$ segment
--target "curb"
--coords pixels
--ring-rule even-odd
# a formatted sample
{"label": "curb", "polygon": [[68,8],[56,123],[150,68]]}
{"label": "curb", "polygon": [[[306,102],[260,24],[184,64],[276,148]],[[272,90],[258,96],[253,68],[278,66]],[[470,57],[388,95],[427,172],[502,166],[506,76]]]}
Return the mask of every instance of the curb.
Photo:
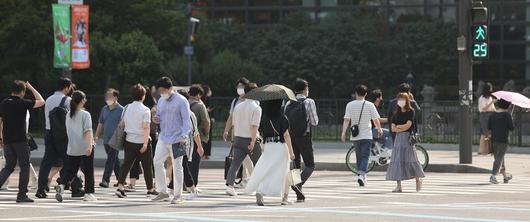
{"label": "curb", "polygon": [[[491,170],[470,165],[466,164],[431,164],[426,168],[425,172],[440,173],[473,173],[482,174],[491,173]],[[344,163],[329,163],[324,162],[318,163],[317,161],[316,166],[316,170],[325,171],[350,171]],[[201,168],[206,169],[224,169],[224,161],[217,161],[210,160],[206,161],[201,161]],[[94,159],[94,166],[97,167],[103,168],[105,164],[106,159]],[[31,162],[37,166],[39,166],[43,158],[31,158]],[[386,167],[376,167],[374,171],[382,172],[386,171]]]}

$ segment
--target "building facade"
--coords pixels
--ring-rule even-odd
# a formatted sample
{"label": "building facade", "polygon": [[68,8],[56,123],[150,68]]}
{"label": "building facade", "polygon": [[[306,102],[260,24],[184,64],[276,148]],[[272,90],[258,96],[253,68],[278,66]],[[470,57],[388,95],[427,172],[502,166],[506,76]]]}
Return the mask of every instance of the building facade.
{"label": "building facade", "polygon": [[[203,8],[207,13],[209,18],[231,24],[238,25],[248,31],[264,28],[280,21],[292,12],[307,12],[316,22],[334,12],[372,12],[385,18],[391,23],[396,22],[405,17],[429,17],[433,19],[441,19],[447,22],[457,22],[458,0],[212,0],[206,1],[202,0]],[[488,7],[490,19],[490,60],[474,66],[474,80],[492,81],[498,85],[502,85],[509,80],[514,80],[519,88],[530,84],[530,0],[483,0],[484,5]]]}

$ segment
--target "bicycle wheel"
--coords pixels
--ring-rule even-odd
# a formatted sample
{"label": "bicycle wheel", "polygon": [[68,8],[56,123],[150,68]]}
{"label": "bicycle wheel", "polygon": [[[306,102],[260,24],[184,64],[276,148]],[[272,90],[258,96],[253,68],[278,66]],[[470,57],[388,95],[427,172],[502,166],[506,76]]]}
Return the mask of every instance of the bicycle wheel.
{"label": "bicycle wheel", "polygon": [[419,145],[415,145],[415,148],[417,156],[419,161],[422,166],[422,167],[424,171],[427,167],[429,163],[429,157],[427,152],[426,149]]}
{"label": "bicycle wheel", "polygon": [[[353,145],[352,146],[349,150],[346,156],[346,164],[348,168],[351,171],[355,174],[358,174],[357,168],[356,149]],[[371,161],[370,160],[368,167],[367,166],[367,171],[366,173],[370,172],[375,166],[376,165],[375,162]]]}

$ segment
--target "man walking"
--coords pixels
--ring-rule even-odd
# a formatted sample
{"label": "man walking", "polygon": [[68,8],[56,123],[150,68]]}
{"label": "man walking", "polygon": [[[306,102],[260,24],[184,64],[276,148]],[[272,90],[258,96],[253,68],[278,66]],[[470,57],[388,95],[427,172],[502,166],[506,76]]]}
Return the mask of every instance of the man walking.
{"label": "man walking", "polygon": [[[12,83],[11,96],[0,103],[0,149],[4,149],[4,153],[6,161],[6,166],[0,171],[0,186],[4,184],[14,170],[18,160],[20,169],[19,184],[19,188],[16,203],[26,202],[35,202],[27,196],[28,188],[30,164],[30,152],[27,139],[26,130],[26,115],[29,110],[41,107],[46,103],[38,91],[34,89],[30,83],[17,80]],[[35,100],[24,99],[26,89],[30,90],[35,98]]]}
{"label": "man walking", "polygon": [[[60,161],[64,163],[67,157],[67,148],[68,142],[65,123],[66,115],[69,110],[71,98],[69,96],[73,91],[73,84],[71,80],[67,78],[61,78],[57,83],[56,92],[51,96],[47,98],[45,108],[45,146],[45,153],[40,166],[38,180],[38,189],[36,195],[37,198],[46,198],[47,196],[45,191],[48,185],[48,177],[51,169],[56,163]],[[84,193],[80,190],[82,185],[78,179],[75,179],[70,188],[72,191],[72,197],[83,197]],[[64,172],[63,168],[60,172],[60,176],[62,176]]]}
{"label": "man walking", "polygon": [[120,168],[119,151],[112,148],[108,145],[111,138],[116,130],[121,119],[122,114],[123,110],[123,106],[119,104],[118,99],[119,95],[119,91],[110,87],[106,92],[105,96],[105,100],[106,104],[101,110],[99,117],[98,124],[95,135],[95,140],[97,141],[103,130],[103,142],[105,151],[107,154],[107,158],[101,183],[99,185],[104,188],[108,188],[110,183],[110,178],[113,170],[117,180],[118,178]]}
{"label": "man walking", "polygon": [[[183,175],[183,167],[182,165],[183,155],[177,156],[172,153],[180,148],[180,152],[187,144],[191,128],[190,111],[189,104],[185,97],[173,91],[173,82],[167,77],[163,77],[157,81],[156,87],[161,96],[158,103],[155,117],[153,119],[154,122],[160,124],[160,133],[154,157],[154,163],[156,183],[156,190],[160,194],[152,200],[155,201],[167,201],[170,197],[167,191],[166,171],[164,165],[164,163],[168,157],[172,157],[174,184],[174,197],[171,203],[176,204],[182,203]],[[178,149],[173,149],[174,145]]]}
{"label": "man walking", "polygon": [[[261,120],[262,110],[256,101],[250,99],[246,99],[234,108],[232,119],[233,132],[234,136],[233,151],[233,160],[227,173],[226,192],[229,196],[237,196],[234,186],[237,172],[241,166],[244,160],[248,155],[256,163],[261,155],[261,148],[256,142],[258,134],[258,130]],[[251,91],[252,89],[257,88],[257,84],[249,84],[249,86],[245,87],[245,94]]]}
{"label": "man walking", "polygon": [[295,158],[294,163],[296,168],[301,169],[301,157],[303,160],[305,167],[301,175],[302,183],[292,187],[297,196],[297,202],[305,202],[305,196],[302,191],[302,187],[312,174],[315,168],[312,138],[312,127],[316,127],[319,121],[315,101],[312,99],[308,98],[309,94],[309,86],[307,81],[302,79],[297,79],[294,83],[294,88],[296,95],[297,102],[287,102],[285,112],[289,122],[289,131],[291,138]]}
{"label": "man walking", "polygon": [[378,137],[382,136],[383,132],[379,121],[380,117],[374,104],[365,100],[368,90],[366,86],[362,85],[355,86],[355,94],[356,100],[350,102],[346,106],[341,139],[344,144],[346,141],[346,135],[348,128],[352,128],[350,139],[356,148],[358,182],[361,187],[365,186],[367,182],[366,172],[369,162],[368,162],[372,145],[373,136],[371,124],[374,123],[377,129]]}
{"label": "man walking", "polygon": [[[200,98],[204,96],[204,89],[199,85],[195,85],[190,87],[189,92],[190,97],[189,100],[191,110],[195,115],[197,119],[197,123],[201,139],[202,147],[206,147],[209,139],[210,125],[211,127],[210,118],[207,109],[205,105]],[[195,184],[193,185],[197,186],[198,182],[199,171],[201,158],[201,157],[195,148],[194,150],[193,148],[192,161],[190,168],[191,173]]]}

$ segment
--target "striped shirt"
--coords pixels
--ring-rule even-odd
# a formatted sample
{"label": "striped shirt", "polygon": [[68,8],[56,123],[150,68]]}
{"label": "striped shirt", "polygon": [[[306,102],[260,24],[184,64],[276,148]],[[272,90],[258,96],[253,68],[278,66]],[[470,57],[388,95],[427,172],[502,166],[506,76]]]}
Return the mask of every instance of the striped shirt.
{"label": "striped shirt", "polygon": [[[308,127],[306,131],[306,132],[310,132],[311,131],[311,127],[315,127],[318,125],[319,121],[316,105],[315,101],[313,99],[305,97],[303,94],[298,94],[297,96],[296,94],[296,99],[300,100],[301,99],[305,99],[303,103],[304,103],[306,111],[306,118],[308,122]],[[289,106],[291,102],[290,101],[285,104],[286,109]]]}
{"label": "striped shirt", "polygon": [[[363,140],[366,139],[371,140],[373,139],[372,130],[372,125],[371,120],[375,120],[381,118],[374,104],[368,101],[362,100],[354,100],[347,104],[344,119],[350,119],[350,125],[352,126],[358,124],[359,128],[359,136],[349,138],[353,141]],[[362,107],[364,102],[364,108]],[[360,114],[362,109],[362,115]]]}

